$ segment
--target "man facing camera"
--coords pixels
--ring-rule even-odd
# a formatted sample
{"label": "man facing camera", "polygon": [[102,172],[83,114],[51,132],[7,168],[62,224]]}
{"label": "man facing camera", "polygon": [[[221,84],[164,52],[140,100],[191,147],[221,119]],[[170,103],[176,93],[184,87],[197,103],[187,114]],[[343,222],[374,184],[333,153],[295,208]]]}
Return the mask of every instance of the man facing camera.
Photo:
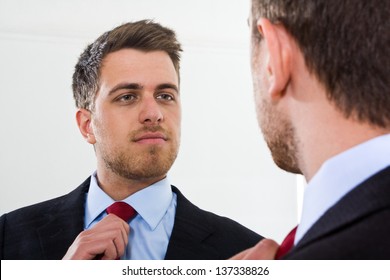
{"label": "man facing camera", "polygon": [[73,76],[73,92],[77,107],[76,120],[81,133],[87,142],[93,145],[97,160],[97,171],[72,192],[64,196],[5,214],[0,218],[0,249],[1,259],[200,259],[225,259],[238,252],[253,245],[261,239],[259,235],[233,221],[200,209],[187,200],[167,179],[167,173],[175,160],[179,149],[181,113],[179,75],[181,47],[173,31],[151,21],[139,21],[119,26],[103,34],[81,54]]}

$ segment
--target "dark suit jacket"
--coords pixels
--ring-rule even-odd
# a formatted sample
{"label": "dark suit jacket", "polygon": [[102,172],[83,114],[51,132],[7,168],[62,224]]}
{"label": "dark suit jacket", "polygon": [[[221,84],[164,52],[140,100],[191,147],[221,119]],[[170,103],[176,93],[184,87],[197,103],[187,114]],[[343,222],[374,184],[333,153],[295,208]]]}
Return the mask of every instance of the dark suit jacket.
{"label": "dark suit jacket", "polygon": [[314,224],[293,249],[289,254],[284,257],[287,259],[364,259],[390,259],[390,166],[362,183],[346,195],[330,209]]}
{"label": "dark suit jacket", "polygon": [[[85,195],[88,191],[90,179],[88,179],[72,192],[64,196],[13,211],[0,217],[0,259],[61,259],[79,233],[83,230]],[[200,209],[186,199],[177,188],[171,187],[177,195],[177,207],[173,230],[165,258],[170,259],[226,259],[239,252],[257,243],[262,237],[239,224],[231,220]]]}

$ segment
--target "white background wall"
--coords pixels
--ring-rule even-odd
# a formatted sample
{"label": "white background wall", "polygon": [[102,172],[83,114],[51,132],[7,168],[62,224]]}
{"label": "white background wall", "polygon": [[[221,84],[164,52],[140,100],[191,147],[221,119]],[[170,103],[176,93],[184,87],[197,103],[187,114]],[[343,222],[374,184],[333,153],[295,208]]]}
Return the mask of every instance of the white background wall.
{"label": "white background wall", "polygon": [[76,127],[74,106],[71,89],[71,78],[74,66],[82,50],[100,34],[124,22],[148,18],[174,29],[183,45],[181,94],[183,103],[182,142],[180,154],[169,175],[172,182],[193,202],[203,208],[234,219],[265,236],[281,241],[290,228],[297,223],[297,198],[296,177],[278,169],[273,163],[257,125],[253,102],[249,61],[249,30],[247,23],[250,1],[236,0],[200,0],[194,1],[166,0],[0,0],[0,214],[37,202],[67,193],[77,186],[95,170],[95,159],[93,148],[84,141]]}

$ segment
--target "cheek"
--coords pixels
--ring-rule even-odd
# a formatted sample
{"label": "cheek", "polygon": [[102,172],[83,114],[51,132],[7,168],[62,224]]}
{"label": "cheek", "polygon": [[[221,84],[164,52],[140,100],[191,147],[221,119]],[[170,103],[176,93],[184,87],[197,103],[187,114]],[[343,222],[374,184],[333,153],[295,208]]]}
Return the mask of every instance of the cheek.
{"label": "cheek", "polygon": [[172,132],[178,137],[176,138],[180,139],[181,131],[181,112],[179,112],[173,116],[172,122],[172,126],[171,126],[174,131]]}
{"label": "cheek", "polygon": [[267,61],[264,56],[264,52],[262,52],[260,47],[256,45],[256,47],[252,48],[251,59],[251,68],[253,85],[254,93],[258,95],[263,95],[267,93],[268,84],[266,66],[266,61]]}
{"label": "cheek", "polygon": [[268,97],[269,87],[270,85],[265,72],[263,70],[265,69],[257,68],[258,69],[252,72],[253,88],[254,95],[256,103],[262,102],[263,99],[267,99]]}
{"label": "cheek", "polygon": [[125,121],[126,117],[117,117],[114,115],[109,114],[106,112],[97,116],[93,121],[93,125],[94,129],[95,137],[98,142],[114,142],[123,138],[122,135],[126,136],[129,132],[129,125],[127,121]]}
{"label": "cheek", "polygon": [[166,111],[165,114],[165,120],[162,126],[169,134],[172,140],[175,139],[175,142],[179,143],[180,142],[181,134],[181,112],[179,108],[178,110],[172,111]]}
{"label": "cheek", "polygon": [[258,107],[261,103],[263,99],[265,96],[266,91],[265,86],[265,82],[262,78],[262,75],[258,71],[254,71],[252,75],[254,76],[252,77],[253,83],[253,92],[256,106]]}
{"label": "cheek", "polygon": [[174,108],[173,107],[165,109],[164,113],[164,117],[167,122],[168,122],[170,127],[180,128],[181,124],[181,116],[182,118],[181,112],[181,108],[182,107],[178,106]]}
{"label": "cheek", "polygon": [[102,139],[106,138],[105,135],[109,134],[109,133],[106,128],[108,126],[103,122],[101,122],[101,120],[97,118],[94,118],[92,122],[93,132],[94,132],[95,140],[99,143],[105,141]]}
{"label": "cheek", "polygon": [[263,121],[265,112],[264,111],[264,107],[263,98],[260,98],[262,97],[258,95],[260,94],[255,94],[255,102],[257,118],[260,125],[262,121]]}

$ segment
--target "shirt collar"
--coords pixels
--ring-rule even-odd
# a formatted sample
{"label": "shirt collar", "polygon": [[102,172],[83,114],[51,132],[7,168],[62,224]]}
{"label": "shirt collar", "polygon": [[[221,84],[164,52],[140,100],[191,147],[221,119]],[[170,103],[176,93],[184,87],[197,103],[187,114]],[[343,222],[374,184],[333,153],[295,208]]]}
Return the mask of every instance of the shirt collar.
{"label": "shirt collar", "polygon": [[[123,200],[122,200],[130,205],[136,210],[138,214],[149,226],[153,230],[155,229],[162,219],[167,211],[173,197],[170,183],[167,177],[135,193]],[[108,206],[115,202],[112,198],[105,193],[98,185],[95,172],[91,177],[90,186],[86,202],[86,212],[85,227],[91,224],[97,217],[103,213]]]}
{"label": "shirt collar", "polygon": [[304,192],[302,215],[295,238],[296,245],[309,229],[324,213],[341,199],[346,194],[361,183],[376,173],[390,165],[390,134],[386,134],[372,139],[345,151],[340,154],[333,157],[326,161],[308,184]]}

